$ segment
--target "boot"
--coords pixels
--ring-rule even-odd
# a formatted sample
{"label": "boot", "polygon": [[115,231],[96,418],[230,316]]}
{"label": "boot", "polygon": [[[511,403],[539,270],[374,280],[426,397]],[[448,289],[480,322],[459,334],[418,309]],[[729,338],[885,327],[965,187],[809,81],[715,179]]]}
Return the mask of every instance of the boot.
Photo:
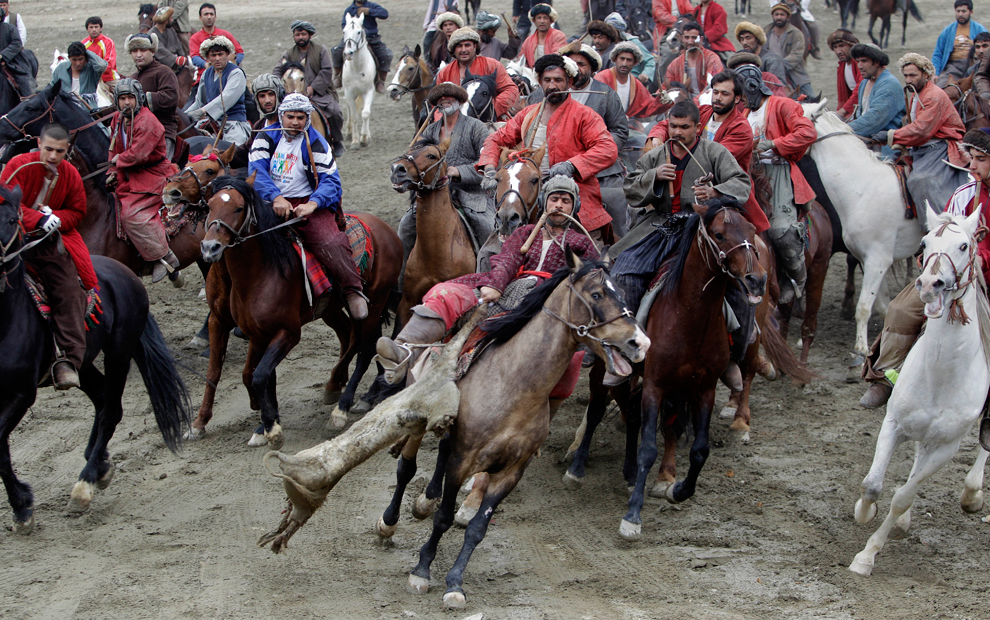
{"label": "boot", "polygon": [[388,75],[387,71],[383,71],[379,70],[377,73],[377,78],[375,86],[377,94],[385,94],[385,80],[387,79]]}
{"label": "boot", "polygon": [[860,405],[867,409],[874,409],[886,404],[892,392],[892,386],[886,381],[878,381],[871,384],[867,391],[860,400]]}
{"label": "boot", "polygon": [[722,383],[733,391],[738,392],[742,391],[743,387],[743,382],[740,368],[735,361],[730,360],[721,377]]}
{"label": "boot", "polygon": [[67,360],[63,359],[55,362],[51,370],[52,378],[55,389],[62,391],[80,387],[80,383],[78,374],[72,363]]}
{"label": "boot", "polygon": [[984,416],[980,423],[979,430],[979,440],[982,447],[986,450],[990,451],[990,417]]}
{"label": "boot", "polygon": [[345,290],[344,296],[348,309],[349,314],[353,320],[361,321],[367,318],[369,314],[367,302],[367,298],[362,292],[355,290]]}
{"label": "boot", "polygon": [[403,381],[409,368],[417,359],[422,349],[404,346],[405,343],[416,344],[428,344],[441,340],[446,334],[446,326],[441,316],[423,305],[414,306],[409,323],[405,325],[394,341],[386,337],[381,337],[376,344],[377,359],[384,369],[384,377],[386,382],[392,385],[397,385]]}
{"label": "boot", "polygon": [[161,259],[155,263],[152,278],[152,283],[157,283],[163,279],[169,274],[179,268],[180,264],[177,258],[170,249],[167,254]]}
{"label": "boot", "polygon": [[775,248],[780,259],[779,279],[780,283],[779,304],[789,304],[795,299],[803,296],[807,277],[802,230],[800,226],[792,226],[774,244]]}
{"label": "boot", "polygon": [[341,81],[342,67],[333,67],[332,72],[332,89],[337,90],[342,89],[342,79]]}

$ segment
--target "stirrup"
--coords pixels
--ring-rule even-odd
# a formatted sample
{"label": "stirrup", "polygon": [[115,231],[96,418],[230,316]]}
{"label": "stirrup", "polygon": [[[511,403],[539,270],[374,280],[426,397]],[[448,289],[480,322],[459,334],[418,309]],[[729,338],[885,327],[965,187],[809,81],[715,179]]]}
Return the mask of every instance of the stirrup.
{"label": "stirrup", "polygon": [[391,385],[395,385],[401,382],[406,376],[413,353],[411,348],[387,338],[383,336],[380,340],[385,340],[398,349],[405,352],[405,357],[397,362],[383,357],[376,346],[376,354],[372,359],[383,367],[383,376],[386,382]]}

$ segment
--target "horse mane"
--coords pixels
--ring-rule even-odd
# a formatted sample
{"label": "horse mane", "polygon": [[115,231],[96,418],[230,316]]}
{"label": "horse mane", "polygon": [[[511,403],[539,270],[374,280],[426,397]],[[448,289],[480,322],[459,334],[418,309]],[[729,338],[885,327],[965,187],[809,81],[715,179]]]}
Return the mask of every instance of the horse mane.
{"label": "horse mane", "polygon": [[418,150],[430,146],[439,146],[440,142],[438,136],[426,135],[422,135],[416,142],[411,145],[410,150]]}
{"label": "horse mane", "polygon": [[[551,277],[528,293],[522,300],[517,307],[505,313],[497,315],[486,320],[478,327],[487,334],[478,343],[479,348],[489,343],[502,343],[509,340],[521,330],[525,325],[541,311],[546,301],[562,281],[572,273],[566,265],[557,270]],[[578,280],[594,269],[605,268],[603,263],[592,261],[585,261],[580,269],[574,274],[572,282]]]}
{"label": "horse mane", "polygon": [[743,217],[743,213],[737,202],[726,202],[710,207],[702,217],[693,212],[684,224],[684,228],[672,253],[672,257],[665,262],[661,269],[667,268],[667,282],[659,294],[667,296],[671,295],[677,290],[682,278],[685,266],[697,233],[699,225],[709,226],[717,214],[730,209]]}
{"label": "horse mane", "polygon": [[[855,135],[850,127],[844,122],[834,113],[828,110],[823,110],[815,122],[823,125],[826,130],[825,134],[838,133],[846,133]],[[869,155],[871,161],[878,166],[889,167],[888,162],[884,161],[879,154],[868,148],[862,141],[857,139],[854,149],[863,153]],[[819,142],[813,145],[808,149],[819,147]]]}
{"label": "horse mane", "polygon": [[[211,186],[215,196],[222,190],[232,190],[240,194],[248,205],[255,213],[257,232],[262,232],[270,229],[282,223],[275,213],[273,208],[264,202],[256,190],[243,179],[233,176],[221,176],[214,180]],[[276,270],[286,279],[291,278],[295,257],[295,253],[285,228],[269,234],[259,235],[256,239],[261,247],[265,265]]]}
{"label": "horse mane", "polygon": [[286,64],[285,63],[284,68],[283,75],[292,69],[297,69],[305,75],[305,68],[298,62],[290,62]]}
{"label": "horse mane", "polygon": [[140,4],[138,16],[144,15],[142,14],[154,15],[156,11],[156,4],[145,3],[147,4]]}

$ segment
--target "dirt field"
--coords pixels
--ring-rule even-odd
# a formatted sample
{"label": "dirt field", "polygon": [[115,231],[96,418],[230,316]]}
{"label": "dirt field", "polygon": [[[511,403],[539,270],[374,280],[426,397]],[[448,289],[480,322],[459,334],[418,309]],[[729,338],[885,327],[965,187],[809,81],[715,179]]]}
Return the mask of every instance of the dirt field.
{"label": "dirt field", "polygon": [[[488,618],[986,618],[990,526],[958,509],[963,477],[976,454],[976,438],[968,437],[955,461],[921,490],[909,536],[886,546],[870,579],[860,578],[845,569],[875,527],[855,525],[851,511],[871,459],[882,412],[866,412],[856,405],[864,386],[845,384],[845,360],[853,340],[854,324],[837,318],[844,259],[833,264],[811,363],[824,379],[804,389],[762,381],[754,388],[752,440],[746,445],[729,433],[725,419],[713,421],[714,446],[695,497],[679,507],[648,498],[641,543],[627,544],[617,534],[628,496],[620,474],[621,435],[607,422],[597,436],[585,487],[576,493],[562,488],[560,459],[581,416],[588,389],[584,382],[553,424],[551,436],[515,492],[502,505],[466,573],[467,612],[442,612],[443,579],[461,545],[461,530],[453,529],[441,544],[431,592],[422,598],[406,593],[404,581],[431,526],[404,513],[392,547],[382,548],[371,528],[390,498],[396,462],[380,453],[343,480],[282,557],[256,547],[257,537],[276,523],[283,505],[282,486],[261,467],[262,451],[245,443],[257,421],[239,377],[247,345],[232,339],[209,436],[175,457],[162,447],[139,375],[134,372],[126,394],[125,417],[109,447],[118,470],[111,488],[96,495],[90,512],[80,517],[66,512],[69,491],[79,472],[92,415],[88,400],[79,392],[57,395],[46,389],[10,439],[17,473],[35,488],[37,529],[25,538],[0,530],[0,618],[459,618],[481,612]],[[403,151],[413,133],[408,103],[375,100],[371,147],[349,152],[339,161],[347,206],[376,212],[395,225],[408,202],[387,183],[387,162]],[[290,454],[326,439],[330,408],[321,404],[321,388],[335,359],[337,344],[327,327],[312,325],[279,370],[282,417]],[[291,41],[288,25],[295,17],[312,20],[323,44],[335,44],[342,2],[263,2],[220,3],[220,26],[234,32],[248,51],[244,66],[250,78],[269,69]],[[100,13],[118,47],[136,23],[137,2],[78,0],[12,4],[26,19],[30,45],[42,61],[42,83],[47,83],[51,49],[83,36],[85,17]],[[184,346],[206,313],[193,272],[181,291],[164,285],[152,288],[153,310],[173,350],[184,363],[204,373],[206,362]],[[383,37],[395,52],[418,41],[425,3],[403,0],[386,3],[393,17],[383,24]],[[951,2],[920,1],[927,23],[909,25],[913,49],[930,55],[937,34],[951,19]],[[886,512],[892,490],[909,472],[913,451],[905,445],[895,455],[880,509]],[[834,60],[811,61],[815,86],[834,96]],[[578,0],[559,1],[560,21],[569,33],[579,25]],[[837,23],[837,16],[815,1],[823,38]],[[431,471],[437,443],[429,439],[420,458],[420,472]],[[202,380],[185,373],[195,404],[202,395]],[[758,23],[769,22],[767,3],[757,1]],[[408,496],[413,497],[424,485],[420,476]],[[131,61],[123,52],[120,66],[129,72]],[[508,13],[509,1],[494,4]],[[684,446],[678,465],[687,465]],[[866,35],[862,18],[856,35]]]}

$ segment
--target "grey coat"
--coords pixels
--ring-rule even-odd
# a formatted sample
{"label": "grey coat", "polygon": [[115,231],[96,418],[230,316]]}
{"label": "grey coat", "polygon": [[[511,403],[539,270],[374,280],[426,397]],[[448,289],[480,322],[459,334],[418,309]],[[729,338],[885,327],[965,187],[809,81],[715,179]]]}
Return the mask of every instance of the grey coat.
{"label": "grey coat", "polygon": [[[796,88],[811,82],[804,62],[805,39],[800,29],[788,22],[780,42],[781,48],[779,52],[775,50],[772,44],[775,40],[774,27],[773,22],[765,28],[768,43],[763,47],[768,48],[770,52],[777,53],[782,59],[786,68],[787,78]],[[764,68],[767,72],[773,72],[768,69]]]}
{"label": "grey coat", "polygon": [[[480,185],[484,176],[477,171],[474,166],[479,160],[485,141],[489,134],[486,124],[474,118],[459,114],[446,155],[448,170],[456,168],[460,175],[460,180],[451,182],[451,194],[460,205],[477,213],[484,213],[487,208],[487,198]],[[442,120],[430,124],[424,129],[422,137],[439,140],[443,124]]]}
{"label": "grey coat", "polygon": [[778,77],[781,81],[781,83],[786,85],[787,81],[787,68],[782,57],[770,51],[765,44],[761,49],[760,56],[762,63],[762,71],[770,73]]}

